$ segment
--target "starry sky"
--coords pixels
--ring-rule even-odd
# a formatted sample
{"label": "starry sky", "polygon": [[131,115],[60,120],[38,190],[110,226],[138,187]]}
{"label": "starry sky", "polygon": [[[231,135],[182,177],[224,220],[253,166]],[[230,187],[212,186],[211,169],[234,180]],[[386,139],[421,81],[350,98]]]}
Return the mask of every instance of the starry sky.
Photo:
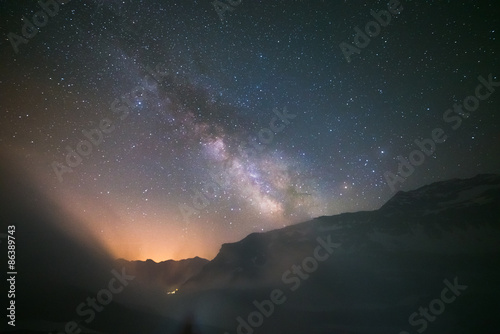
{"label": "starry sky", "polygon": [[[212,259],[223,243],[237,241],[253,232],[267,231],[324,215],[377,209],[399,190],[409,190],[439,180],[499,172],[500,125],[498,111],[500,89],[493,86],[474,112],[450,112],[455,121],[443,121],[443,114],[456,103],[461,104],[481,82],[478,77],[495,82],[500,81],[498,35],[500,7],[489,1],[400,1],[397,13],[372,36],[368,45],[351,54],[348,61],[340,45],[345,42],[354,48],[357,31],[374,19],[370,11],[388,10],[388,2],[299,0],[225,1],[129,0],[61,1],[55,8],[53,1],[45,1],[45,14],[35,1],[5,1],[0,1],[1,30],[0,59],[0,148],[19,164],[19,177],[28,177],[66,212],[79,219],[65,221],[69,228],[78,220],[116,257],[158,261],[198,256]],[[398,156],[408,157],[417,147],[414,141],[429,138],[437,127],[447,136],[404,181],[391,188],[385,175],[398,172]]]}

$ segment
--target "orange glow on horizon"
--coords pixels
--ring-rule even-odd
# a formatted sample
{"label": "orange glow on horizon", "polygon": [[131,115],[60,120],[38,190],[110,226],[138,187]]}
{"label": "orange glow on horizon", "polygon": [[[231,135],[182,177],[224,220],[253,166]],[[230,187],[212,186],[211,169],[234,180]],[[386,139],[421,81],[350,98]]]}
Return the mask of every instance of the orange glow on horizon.
{"label": "orange glow on horizon", "polygon": [[127,260],[139,260],[144,261],[148,259],[158,262],[169,260],[179,260],[196,257],[196,256],[210,260],[216,256],[221,245],[213,241],[210,245],[200,237],[185,236],[181,233],[177,234],[168,231],[168,228],[145,231],[140,231],[140,229],[133,228],[122,234],[122,238],[118,239],[106,238],[105,242],[113,257],[118,258],[123,258]]}

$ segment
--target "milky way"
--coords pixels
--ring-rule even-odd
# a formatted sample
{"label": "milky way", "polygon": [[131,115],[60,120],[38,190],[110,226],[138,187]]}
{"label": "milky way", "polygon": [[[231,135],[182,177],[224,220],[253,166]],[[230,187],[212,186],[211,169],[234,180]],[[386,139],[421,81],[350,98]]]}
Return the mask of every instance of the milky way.
{"label": "milky way", "polygon": [[[245,1],[222,14],[210,1],[144,1],[69,1],[56,7],[49,0],[45,24],[23,31],[23,24],[43,21],[40,4],[30,1],[2,2],[0,103],[2,108],[0,142],[3,148],[19,165],[20,178],[29,175],[46,194],[85,225],[114,256],[132,259],[176,259],[194,256],[214,257],[222,243],[237,241],[248,234],[282,227],[318,216],[378,208],[398,190],[408,190],[434,181],[498,171],[499,124],[497,115],[498,89],[455,131],[442,121],[443,112],[473,93],[480,76],[498,81],[498,11],[490,4],[442,2],[435,3],[401,2],[401,9],[359,53],[353,53],[348,63],[341,47],[342,43],[356,43],[356,33],[375,17],[369,12],[388,9],[387,3],[319,1]],[[417,148],[414,140],[426,138],[438,126],[449,136],[396,190],[389,187],[383,173],[398,171],[398,156],[406,156]]]}

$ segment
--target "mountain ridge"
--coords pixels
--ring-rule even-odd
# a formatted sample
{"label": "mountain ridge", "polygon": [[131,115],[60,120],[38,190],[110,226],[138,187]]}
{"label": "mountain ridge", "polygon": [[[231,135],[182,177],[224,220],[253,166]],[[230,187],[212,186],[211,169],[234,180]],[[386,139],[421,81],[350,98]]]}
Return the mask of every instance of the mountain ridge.
{"label": "mountain ridge", "polygon": [[[497,233],[500,226],[500,212],[496,208],[500,207],[500,174],[480,174],[468,179],[454,179],[432,183],[413,190],[397,193],[378,209],[370,211],[349,212],[331,216],[321,216],[308,221],[269,231],[252,233],[237,242],[223,244],[215,258],[205,265],[200,272],[187,280],[180,289],[190,289],[197,285],[204,286],[211,281],[206,288],[215,288],[238,282],[244,286],[259,277],[265,282],[273,270],[266,269],[266,263],[284,269],[274,258],[282,258],[300,259],[303,250],[314,245],[317,237],[326,237],[330,231],[343,246],[339,252],[355,252],[388,250],[455,253],[460,251],[479,252],[495,249],[495,241],[484,232],[490,229]],[[452,239],[455,238],[464,238],[465,247]],[[484,243],[472,241],[479,233]],[[446,243],[444,238],[450,239]]]}

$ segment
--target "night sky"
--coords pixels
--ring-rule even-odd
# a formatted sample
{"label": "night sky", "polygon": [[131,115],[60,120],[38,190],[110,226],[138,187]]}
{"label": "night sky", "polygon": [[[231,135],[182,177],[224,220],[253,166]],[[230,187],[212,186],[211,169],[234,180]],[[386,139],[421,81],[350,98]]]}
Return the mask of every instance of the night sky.
{"label": "night sky", "polygon": [[[238,241],[250,233],[271,230],[324,215],[377,209],[399,190],[409,190],[435,181],[500,171],[500,119],[497,106],[500,100],[499,49],[500,8],[494,1],[403,1],[399,4],[367,1],[224,1],[121,1],[69,1],[56,7],[47,0],[46,14],[33,17],[42,7],[34,1],[0,1],[1,28],[0,79],[0,146],[19,166],[19,178],[29,178],[62,208],[78,219],[65,221],[68,227],[80,220],[114,256],[142,260],[149,258],[157,261],[198,256],[213,259],[222,243]],[[356,26],[364,32],[366,24],[376,19],[369,12],[389,9],[394,9],[389,23],[386,15],[379,17],[382,27],[372,24],[370,42],[358,36],[359,47],[355,46]],[[419,148],[415,142],[433,138],[433,129],[437,141],[431,154],[409,154]],[[420,164],[404,177],[398,174],[399,155]],[[478,91],[482,98],[467,99],[471,112],[457,106]],[[354,52],[347,58],[341,42]]]}

